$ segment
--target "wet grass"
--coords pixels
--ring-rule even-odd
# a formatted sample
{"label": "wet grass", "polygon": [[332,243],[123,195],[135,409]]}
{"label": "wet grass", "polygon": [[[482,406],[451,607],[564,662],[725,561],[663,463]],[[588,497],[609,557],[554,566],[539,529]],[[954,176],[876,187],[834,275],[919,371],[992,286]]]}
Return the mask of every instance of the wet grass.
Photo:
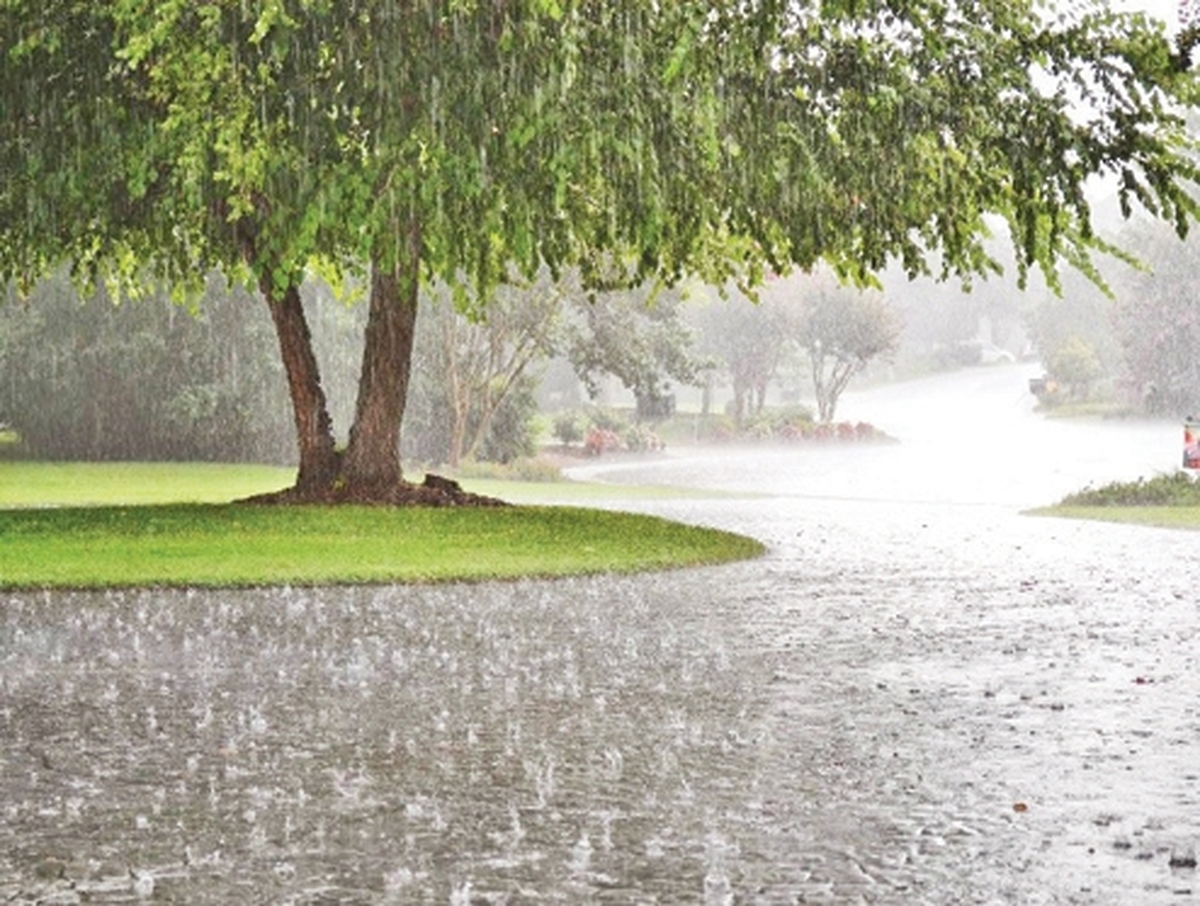
{"label": "wet grass", "polygon": [[194,504],[188,505],[0,510],[0,587],[247,586],[269,585],[463,581],[631,572],[718,563],[753,557],[763,552],[760,543],[740,536],[641,515],[562,507],[457,508],[287,507]]}
{"label": "wet grass", "polygon": [[1067,496],[1055,506],[1034,510],[1034,514],[1173,528],[1200,529],[1200,482],[1184,470],[1168,474],[1162,474],[1150,479],[1141,478],[1130,482],[1116,482],[1099,487],[1085,489]]}
{"label": "wet grass", "polygon": [[1180,529],[1200,530],[1200,506],[1069,506],[1059,505],[1031,511],[1035,515],[1042,515]]}
{"label": "wet grass", "polygon": [[[0,508],[66,506],[142,505],[172,503],[225,503],[287,487],[294,478],[294,469],[252,464],[182,463],[57,463],[0,461]],[[464,478],[461,483],[468,490],[516,503],[527,502],[577,504],[595,500],[668,498],[714,496],[712,492],[657,486],[632,486],[563,480],[530,482],[509,480]]]}
{"label": "wet grass", "polygon": [[[632,572],[720,563],[759,555],[763,546],[749,538],[646,516],[568,506],[519,505],[495,509],[451,509],[347,507],[260,507],[228,501],[288,485],[293,472],[270,467],[181,464],[58,464],[0,463],[0,588],[167,586],[235,586],[464,581]],[[514,501],[523,493],[565,501],[640,495],[637,490],[563,482],[548,484],[464,482],[471,489]]]}
{"label": "wet grass", "polygon": [[294,469],[263,465],[205,463],[53,462],[0,461],[0,508],[66,506],[138,505],[170,503],[222,503],[286,487],[294,478]]}

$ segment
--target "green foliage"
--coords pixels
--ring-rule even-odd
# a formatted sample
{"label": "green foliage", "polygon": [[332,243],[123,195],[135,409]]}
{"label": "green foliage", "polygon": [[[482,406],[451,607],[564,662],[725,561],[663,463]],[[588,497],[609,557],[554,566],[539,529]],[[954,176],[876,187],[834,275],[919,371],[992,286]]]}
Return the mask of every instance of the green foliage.
{"label": "green foliage", "polygon": [[265,310],[239,291],[227,289],[221,280],[210,280],[204,308],[193,316],[160,296],[115,304],[102,293],[85,303],[61,274],[36,285],[28,302],[11,302],[0,307],[0,384],[4,389],[0,410],[22,437],[21,455],[44,459],[131,459],[293,462],[294,444],[286,394]]}
{"label": "green foliage", "polygon": [[532,377],[524,375],[511,386],[489,420],[486,432],[476,452],[477,457],[483,460],[505,464],[533,456],[536,451],[534,420],[537,409],[535,393],[536,385]]}
{"label": "green foliage", "polygon": [[1060,501],[1059,506],[1068,507],[1166,506],[1200,507],[1200,481],[1187,472],[1180,470],[1170,474],[1162,474],[1150,479],[1140,478],[1132,482],[1115,482],[1099,488],[1090,488],[1068,495]]}
{"label": "green foliage", "polygon": [[815,427],[813,412],[805,407],[787,407],[780,409],[764,409],[743,424],[742,433],[746,436],[757,440],[778,439],[792,439],[812,434]]}
{"label": "green foliage", "polygon": [[[1076,347],[1077,353],[1083,351],[1075,345],[1081,343],[1091,350],[1097,371],[1087,382],[1114,381],[1122,375],[1123,358],[1115,327],[1114,299],[1077,275],[1064,277],[1061,294],[1042,293],[1032,299],[1032,304],[1025,317],[1027,331],[1043,362],[1054,373],[1052,363],[1063,348]],[[1118,300],[1123,293],[1123,280],[1117,280],[1114,285]],[[1055,376],[1068,385],[1071,379],[1055,372]],[[1166,241],[1174,243],[1173,236]]]}
{"label": "green foliage", "polygon": [[672,380],[689,385],[697,382],[700,362],[693,353],[694,334],[682,318],[683,299],[677,291],[642,285],[636,289],[575,296],[565,324],[565,354],[593,398],[599,393],[601,376],[614,376],[640,400],[657,401],[669,395]]}
{"label": "green foliage", "polygon": [[396,229],[419,224],[425,273],[487,286],[503,280],[512,264],[527,274],[581,263],[590,278],[611,277],[611,255],[632,264],[622,283],[699,272],[715,282],[829,260],[847,277],[866,280],[891,258],[920,273],[934,252],[946,273],[988,272],[995,263],[982,245],[989,213],[1008,222],[1020,265],[1055,269],[1062,255],[1085,267],[1093,239],[1083,187],[1097,173],[1117,177],[1122,204],[1142,206],[1183,230],[1196,207],[1184,189],[1197,172],[1185,156],[1183,124],[1163,100],[1192,90],[1185,52],[1145,20],[1092,7],[1053,19],[1028,0],[993,0],[950,11],[937,4],[751,5],[554,2],[417,4],[401,15],[393,2],[260,4],[11,0],[0,22],[7,44],[0,150],[10,180],[0,201],[6,275],[84,251],[89,261],[169,261],[178,280],[195,264],[247,263],[280,284],[294,280],[313,256],[391,266],[402,252]]}
{"label": "green foliage", "polygon": [[832,422],[839,397],[854,376],[873,360],[890,354],[898,345],[901,327],[898,317],[880,293],[833,288],[815,281],[800,287],[800,309],[796,322],[795,340],[809,358],[820,422],[827,424]]}
{"label": "green foliage", "polygon": [[567,446],[583,441],[585,427],[582,414],[576,411],[568,411],[556,415],[553,422],[553,435],[562,445]]}
{"label": "green foliage", "polygon": [[646,425],[640,423],[632,426],[626,430],[621,438],[625,448],[630,451],[637,452],[657,451],[662,449],[664,445],[657,433]]}
{"label": "green foliage", "polygon": [[590,427],[601,430],[621,433],[627,430],[630,425],[629,419],[619,411],[612,409],[600,407],[593,407],[588,410],[587,415]]}
{"label": "green foliage", "polygon": [[1071,336],[1061,345],[1052,351],[1047,358],[1046,364],[1052,376],[1067,386],[1072,397],[1079,398],[1087,398],[1091,386],[1104,372],[1098,356],[1090,344],[1076,336]]}

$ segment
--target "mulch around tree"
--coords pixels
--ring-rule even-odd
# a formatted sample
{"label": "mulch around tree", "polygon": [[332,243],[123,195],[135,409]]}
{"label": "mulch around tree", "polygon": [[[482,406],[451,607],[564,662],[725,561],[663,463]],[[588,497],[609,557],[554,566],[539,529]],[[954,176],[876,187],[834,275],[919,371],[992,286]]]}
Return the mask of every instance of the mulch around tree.
{"label": "mulch around tree", "polygon": [[421,484],[402,482],[384,489],[373,488],[367,489],[350,485],[334,486],[321,490],[289,488],[246,498],[244,503],[269,505],[296,505],[300,504],[323,505],[351,504],[355,505],[443,507],[497,507],[510,505],[503,500],[466,491],[454,480],[428,473]]}

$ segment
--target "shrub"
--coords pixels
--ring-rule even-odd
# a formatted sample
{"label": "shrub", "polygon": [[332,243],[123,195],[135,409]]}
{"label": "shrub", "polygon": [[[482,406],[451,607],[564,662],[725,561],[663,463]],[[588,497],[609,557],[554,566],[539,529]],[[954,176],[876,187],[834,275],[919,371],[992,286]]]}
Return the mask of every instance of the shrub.
{"label": "shrub", "polygon": [[598,456],[606,452],[622,449],[623,443],[620,435],[613,431],[608,429],[593,427],[588,431],[585,441],[585,450],[589,455]]}
{"label": "shrub", "polygon": [[476,461],[462,463],[457,471],[458,478],[466,478],[536,482],[553,482],[562,480],[561,470],[555,465],[544,460],[528,457],[523,457],[506,464],[496,462]]}
{"label": "shrub", "polygon": [[1200,482],[1181,470],[1170,474],[1161,474],[1151,479],[1140,478],[1132,482],[1116,482],[1097,488],[1086,488],[1063,498],[1059,505],[1066,506],[1200,506]]}
{"label": "shrub", "polygon": [[627,429],[623,437],[625,447],[632,451],[650,451],[663,449],[664,445],[656,433],[644,424],[638,424]]}
{"label": "shrub", "polygon": [[575,411],[563,412],[555,417],[553,424],[553,434],[564,447],[584,440],[584,425],[582,415]]}
{"label": "shrub", "polygon": [[619,433],[629,428],[629,421],[624,415],[614,410],[601,408],[597,408],[590,411],[588,416],[591,426],[598,429]]}

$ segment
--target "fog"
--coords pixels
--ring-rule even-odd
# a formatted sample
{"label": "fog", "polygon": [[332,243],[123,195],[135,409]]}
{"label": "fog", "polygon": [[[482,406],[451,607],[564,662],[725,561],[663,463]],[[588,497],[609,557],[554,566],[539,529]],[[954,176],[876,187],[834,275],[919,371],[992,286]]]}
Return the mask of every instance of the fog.
{"label": "fog", "polygon": [[[676,449],[667,461],[638,468],[641,477],[660,469],[682,483],[786,494],[810,498],[993,505],[1017,508],[1044,506],[1082,488],[1174,471],[1180,462],[1182,435],[1178,421],[1130,416],[1109,419],[1052,417],[1037,412],[1037,398],[1029,391],[1029,379],[1044,373],[1037,361],[972,367],[967,369],[847,391],[838,409],[839,420],[870,422],[900,442],[891,444],[811,446],[799,454],[792,448],[717,447],[698,450]],[[574,471],[576,475],[627,478],[623,470],[602,463]],[[750,456],[754,465],[738,466],[741,456]]]}

